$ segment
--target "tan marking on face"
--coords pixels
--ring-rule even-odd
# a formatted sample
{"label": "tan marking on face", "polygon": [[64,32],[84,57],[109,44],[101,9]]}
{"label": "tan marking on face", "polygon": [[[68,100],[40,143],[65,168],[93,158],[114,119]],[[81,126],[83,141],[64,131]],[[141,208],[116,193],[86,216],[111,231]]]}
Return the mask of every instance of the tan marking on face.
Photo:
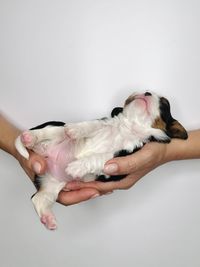
{"label": "tan marking on face", "polygon": [[157,117],[154,122],[152,126],[152,128],[161,129],[162,130],[166,130],[166,124],[162,119],[161,117]]}
{"label": "tan marking on face", "polygon": [[130,96],[126,99],[124,107],[125,106],[129,104],[135,99],[135,95],[132,95]]}
{"label": "tan marking on face", "polygon": [[171,133],[172,137],[177,138],[183,139],[187,139],[188,135],[186,130],[185,129],[178,121],[174,121],[171,125],[169,129],[170,133]]}

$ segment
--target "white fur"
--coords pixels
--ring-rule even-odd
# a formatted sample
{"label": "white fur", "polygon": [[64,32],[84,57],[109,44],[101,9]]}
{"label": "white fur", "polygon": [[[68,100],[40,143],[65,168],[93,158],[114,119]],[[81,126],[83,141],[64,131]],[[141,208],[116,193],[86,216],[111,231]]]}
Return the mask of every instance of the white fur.
{"label": "white fur", "polygon": [[[41,177],[41,188],[32,199],[36,210],[42,221],[48,229],[56,229],[56,224],[55,218],[51,210],[53,204],[56,200],[59,192],[64,186],[69,179],[78,177],[86,181],[88,177],[95,179],[96,175],[103,174],[104,163],[113,157],[117,151],[124,150],[131,152],[137,147],[141,147],[144,143],[148,141],[149,136],[153,136],[156,140],[164,140],[169,138],[162,130],[153,128],[152,125],[156,118],[160,116],[159,105],[159,98],[156,94],[146,97],[143,95],[135,94],[129,97],[136,99],[125,106],[123,112],[113,118],[76,123],[69,123],[62,127],[49,126],[41,129],[25,132],[23,136],[16,139],[16,147],[20,154],[28,159],[28,152],[25,147],[32,149],[41,155],[45,155],[49,148],[56,144],[63,141],[66,137],[74,140],[74,160],[66,165],[66,177],[65,181],[57,178],[48,173],[43,177]],[[28,141],[23,141],[21,137],[31,139]]]}
{"label": "white fur", "polygon": [[32,197],[32,201],[34,206],[37,213],[41,219],[41,222],[50,230],[55,230],[57,227],[57,225],[55,217],[52,211],[52,207],[55,202],[57,198],[59,193],[65,185],[65,182],[62,182],[56,179],[50,175],[49,174],[40,178],[43,180],[41,189]]}
{"label": "white fur", "polygon": [[29,158],[29,154],[26,148],[23,144],[21,140],[20,136],[18,136],[15,141],[15,146],[18,151],[24,158],[28,160]]}

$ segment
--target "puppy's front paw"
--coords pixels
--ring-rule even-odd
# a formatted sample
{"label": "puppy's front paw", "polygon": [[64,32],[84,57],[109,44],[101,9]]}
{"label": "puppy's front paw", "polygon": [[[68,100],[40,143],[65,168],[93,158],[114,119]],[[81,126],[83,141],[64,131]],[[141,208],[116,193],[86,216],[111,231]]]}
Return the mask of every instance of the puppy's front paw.
{"label": "puppy's front paw", "polygon": [[26,147],[30,149],[33,148],[33,147],[37,141],[37,137],[34,135],[33,134],[31,131],[26,131],[22,133],[20,137],[22,142],[24,145]]}
{"label": "puppy's front paw", "polygon": [[68,164],[67,168],[65,170],[66,173],[74,178],[82,178],[85,174],[89,173],[88,172],[84,164],[81,160],[77,160],[75,161],[74,161]]}
{"label": "puppy's front paw", "polygon": [[70,138],[71,139],[76,139],[81,138],[83,133],[82,132],[79,126],[77,125],[79,124],[68,123],[70,124],[66,124],[64,130],[65,128],[65,132],[66,136]]}

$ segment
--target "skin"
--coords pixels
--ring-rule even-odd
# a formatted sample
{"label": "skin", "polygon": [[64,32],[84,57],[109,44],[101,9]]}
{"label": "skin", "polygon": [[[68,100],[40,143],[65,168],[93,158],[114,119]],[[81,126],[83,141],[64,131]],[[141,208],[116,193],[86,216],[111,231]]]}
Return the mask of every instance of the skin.
{"label": "skin", "polygon": [[85,183],[81,182],[72,182],[67,185],[67,188],[71,190],[77,190],[81,188],[91,187],[97,189],[101,194],[105,194],[117,189],[128,189],[134,185],[138,180],[157,167],[168,162],[176,160],[192,159],[196,159],[200,158],[200,130],[189,131],[188,135],[189,135],[187,140],[174,139],[168,144],[163,144],[154,142],[146,144],[142,149],[135,153],[129,156],[117,158],[111,160],[106,163],[104,170],[107,174],[128,174],[125,178],[118,182],[108,182],[110,183],[94,182]]}
{"label": "skin", "polygon": [[[127,177],[118,182],[111,182],[107,183],[97,182],[90,182],[86,183],[82,182],[71,182],[67,184],[66,188],[62,191],[60,193],[57,201],[64,205],[69,205],[78,203],[104,194],[108,194],[117,189],[128,189],[134,185],[138,180],[157,167],[168,162],[176,160],[193,159],[200,158],[200,130],[189,131],[189,136],[187,140],[174,139],[168,144],[163,144],[154,142],[146,144],[141,150],[129,156],[112,159],[106,163],[104,171],[108,174],[113,174],[118,175],[123,174],[127,174]],[[7,152],[17,159],[24,170],[31,179],[33,181],[35,174],[41,174],[45,172],[46,167],[45,160],[40,156],[30,151],[30,156],[29,160],[24,159],[16,150],[14,144],[16,137],[22,132],[20,130],[1,114],[0,115],[0,148]]]}
{"label": "skin", "polygon": [[[33,152],[29,151],[30,155],[29,160],[24,159],[17,151],[14,144],[16,138],[22,131],[18,128],[9,120],[2,114],[0,114],[0,149],[4,150],[15,158],[19,163],[29,177],[33,182],[35,174],[43,174],[46,169],[46,164],[44,159],[39,155]],[[74,191],[69,192],[65,191],[60,192],[59,196],[57,201],[64,205],[69,205],[74,204],[99,196],[100,194],[97,189],[93,188],[81,188],[81,189]]]}

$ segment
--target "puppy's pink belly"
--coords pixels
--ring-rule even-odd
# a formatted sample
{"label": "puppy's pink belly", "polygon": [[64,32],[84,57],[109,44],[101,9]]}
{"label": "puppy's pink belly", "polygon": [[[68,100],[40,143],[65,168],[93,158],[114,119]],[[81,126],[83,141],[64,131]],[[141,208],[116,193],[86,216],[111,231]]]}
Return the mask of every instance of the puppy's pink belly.
{"label": "puppy's pink belly", "polygon": [[67,175],[65,171],[66,168],[69,163],[74,160],[74,142],[69,139],[67,139],[63,141],[63,142],[52,147],[47,151],[47,158],[46,158],[48,169],[47,171],[54,177],[62,181],[66,181],[66,182],[72,179],[72,177]]}

